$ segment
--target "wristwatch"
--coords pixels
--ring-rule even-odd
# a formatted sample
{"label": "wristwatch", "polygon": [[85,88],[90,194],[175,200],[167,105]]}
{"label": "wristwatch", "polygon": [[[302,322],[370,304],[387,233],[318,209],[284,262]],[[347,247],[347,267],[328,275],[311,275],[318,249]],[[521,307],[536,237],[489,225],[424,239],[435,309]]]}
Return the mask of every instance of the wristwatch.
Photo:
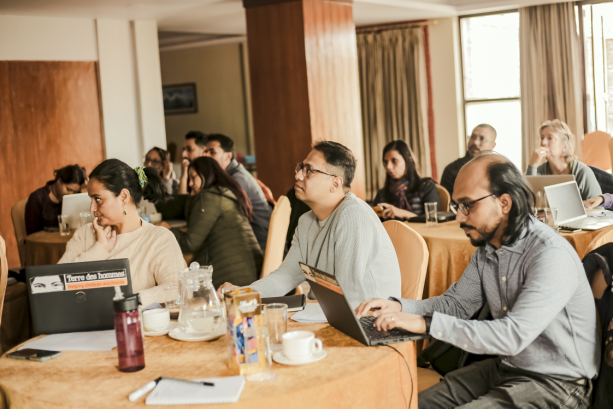
{"label": "wristwatch", "polygon": [[426,330],[425,332],[426,334],[430,334],[430,328],[432,320],[432,316],[426,316],[422,317],[424,318],[426,326]]}

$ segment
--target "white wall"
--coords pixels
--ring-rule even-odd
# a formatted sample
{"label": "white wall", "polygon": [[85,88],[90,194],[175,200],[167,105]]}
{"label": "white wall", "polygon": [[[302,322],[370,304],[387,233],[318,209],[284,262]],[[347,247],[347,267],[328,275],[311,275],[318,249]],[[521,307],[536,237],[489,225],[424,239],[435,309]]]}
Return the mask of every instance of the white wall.
{"label": "white wall", "polygon": [[198,113],[172,115],[166,116],[166,130],[168,141],[177,144],[179,154],[175,161],[179,161],[185,134],[193,129],[208,133],[222,133],[234,139],[236,152],[243,154],[254,154],[254,149],[250,131],[244,74],[248,72],[248,66],[243,67],[241,43],[227,43],[168,51],[164,51],[160,54],[163,85],[169,85],[196,82]]}
{"label": "white wall", "polygon": [[148,149],[154,146],[166,147],[166,142],[156,21],[137,21],[97,19],[31,17],[0,15],[0,60],[63,61],[98,61],[100,84],[100,94],[105,152],[107,158],[119,158],[134,167],[142,164],[142,159]]}
{"label": "white wall", "polygon": [[138,85],[138,92],[144,149],[148,150],[154,146],[165,148],[167,143],[166,138],[162,91],[162,86],[157,26],[156,21],[133,21],[134,40],[136,47],[136,58]]}
{"label": "white wall", "polygon": [[0,60],[33,60],[42,61],[46,60],[65,61],[97,61],[98,57],[95,21],[90,19],[32,17],[0,15]]}
{"label": "white wall", "polygon": [[429,30],[431,65],[433,104],[435,128],[435,140],[436,156],[439,181],[445,166],[453,161],[465,155],[465,139],[462,91],[460,63],[459,33],[457,17],[430,20]]}

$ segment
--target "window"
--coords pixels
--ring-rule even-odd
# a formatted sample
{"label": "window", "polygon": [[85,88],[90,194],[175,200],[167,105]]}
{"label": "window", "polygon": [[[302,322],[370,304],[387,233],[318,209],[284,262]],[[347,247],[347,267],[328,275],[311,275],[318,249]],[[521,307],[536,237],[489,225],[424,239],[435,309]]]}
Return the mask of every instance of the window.
{"label": "window", "polygon": [[613,3],[604,3],[604,4],[582,5],[583,27],[583,41],[585,56],[586,100],[587,133],[598,130],[611,134],[613,130]]}
{"label": "window", "polygon": [[460,21],[464,98],[464,107],[466,135],[470,135],[474,127],[482,122],[492,125],[497,131],[496,151],[505,155],[521,169],[522,150],[521,137],[520,72],[519,45],[519,13],[514,11],[494,14],[460,17]]}

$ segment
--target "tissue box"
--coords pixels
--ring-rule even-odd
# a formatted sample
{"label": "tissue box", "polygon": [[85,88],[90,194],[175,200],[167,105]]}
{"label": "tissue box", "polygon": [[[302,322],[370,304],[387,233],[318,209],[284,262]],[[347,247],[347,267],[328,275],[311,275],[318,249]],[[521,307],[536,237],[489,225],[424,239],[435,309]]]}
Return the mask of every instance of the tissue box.
{"label": "tissue box", "polygon": [[266,363],[265,351],[263,349],[263,344],[259,346],[256,328],[265,325],[261,309],[261,294],[250,288],[241,288],[225,294],[224,298],[227,314],[227,339],[229,358],[228,365],[242,375],[256,373],[265,369]]}

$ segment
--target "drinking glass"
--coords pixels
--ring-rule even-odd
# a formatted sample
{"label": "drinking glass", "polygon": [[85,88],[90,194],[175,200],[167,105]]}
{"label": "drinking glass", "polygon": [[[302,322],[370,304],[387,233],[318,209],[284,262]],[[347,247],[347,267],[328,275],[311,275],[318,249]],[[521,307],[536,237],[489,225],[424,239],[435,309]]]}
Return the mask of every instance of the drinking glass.
{"label": "drinking glass", "polygon": [[92,213],[88,212],[81,212],[79,213],[81,222],[81,226],[83,226],[93,221],[93,217]]}
{"label": "drinking glass", "polygon": [[266,324],[268,329],[272,352],[277,352],[282,350],[282,337],[287,331],[288,305],[283,303],[272,303],[270,304],[264,305],[264,309]]}
{"label": "drinking glass", "polygon": [[269,332],[267,327],[257,326],[259,327],[251,327],[246,330],[245,337],[247,339],[257,336],[258,360],[263,360],[259,368],[254,370],[255,371],[246,375],[246,380],[253,382],[261,382],[275,379],[276,374],[272,372],[272,358],[273,352],[271,348],[270,341]]}
{"label": "drinking glass", "polygon": [[559,229],[557,225],[557,219],[558,209],[556,208],[544,208],[544,222],[555,230],[559,232]]}
{"label": "drinking glass", "polygon": [[426,216],[426,225],[429,226],[437,226],[438,222],[437,216],[437,212],[438,204],[435,202],[428,202],[424,204],[424,205]]}
{"label": "drinking glass", "polygon": [[65,236],[69,235],[70,234],[70,230],[68,220],[69,222],[69,216],[67,215],[58,215],[58,219],[60,235]]}
{"label": "drinking glass", "polygon": [[178,299],[179,289],[178,285],[170,285],[164,287],[165,301],[165,305],[166,309],[175,309],[179,307]]}

